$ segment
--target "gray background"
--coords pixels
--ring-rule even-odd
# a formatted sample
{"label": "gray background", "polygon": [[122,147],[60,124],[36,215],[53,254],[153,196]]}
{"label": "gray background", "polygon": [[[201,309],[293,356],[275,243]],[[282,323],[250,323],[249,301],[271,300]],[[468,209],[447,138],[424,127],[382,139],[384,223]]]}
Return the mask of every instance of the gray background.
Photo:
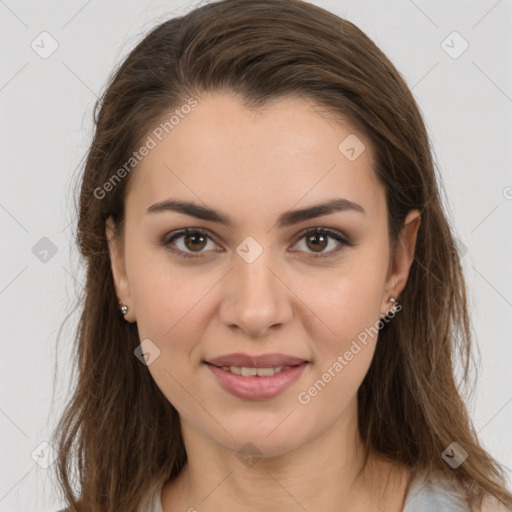
{"label": "gray background", "polygon": [[[0,511],[55,510],[60,506],[46,464],[51,461],[51,448],[44,445],[69,394],[67,363],[76,314],[71,315],[56,346],[57,333],[80,287],[83,274],[74,244],[73,181],[91,138],[92,105],[114,67],[151,27],[164,19],[187,12],[193,4],[186,1],[144,1],[53,0],[48,2],[0,0],[1,67],[0,88],[2,183],[0,190],[0,224],[2,243],[0,286],[1,338],[2,342],[0,404]],[[434,144],[435,159],[444,181],[448,213],[457,235],[469,286],[473,325],[480,349],[479,386],[469,405],[482,443],[500,462],[512,467],[511,427],[512,423],[512,349],[510,323],[512,316],[512,241],[510,224],[512,217],[512,57],[512,4],[511,0],[453,1],[316,1],[312,2],[354,22],[384,50],[408,82],[422,110]],[[61,371],[52,403],[54,364],[58,353]],[[51,48],[51,38],[39,35],[46,30],[59,46],[47,59],[39,55]]]}

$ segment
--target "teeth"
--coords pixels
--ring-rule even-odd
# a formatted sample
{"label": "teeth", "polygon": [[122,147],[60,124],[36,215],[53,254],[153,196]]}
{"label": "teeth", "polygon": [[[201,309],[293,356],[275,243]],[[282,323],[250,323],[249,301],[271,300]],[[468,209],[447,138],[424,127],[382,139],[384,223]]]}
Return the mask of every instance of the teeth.
{"label": "teeth", "polygon": [[241,367],[241,375],[246,377],[253,376],[257,375],[258,372],[256,368]]}
{"label": "teeth", "polygon": [[222,369],[229,372],[246,377],[256,376],[265,377],[269,377],[275,374],[280,372],[284,368],[289,368],[289,366],[281,366],[266,368],[259,368],[241,367],[233,366],[229,367],[227,366],[223,366]]}
{"label": "teeth", "polygon": [[258,368],[257,371],[257,375],[263,377],[267,377],[272,376],[276,373],[274,369],[275,368]]}

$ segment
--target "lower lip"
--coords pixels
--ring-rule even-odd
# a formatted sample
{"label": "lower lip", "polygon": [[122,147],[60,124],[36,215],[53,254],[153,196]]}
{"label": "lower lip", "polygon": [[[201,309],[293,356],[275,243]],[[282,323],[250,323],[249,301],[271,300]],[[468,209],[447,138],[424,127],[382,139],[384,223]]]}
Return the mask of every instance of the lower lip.
{"label": "lower lip", "polygon": [[208,368],[213,372],[223,389],[242,399],[255,400],[271,398],[278,395],[287,388],[300,377],[308,363],[303,361],[303,363],[281,371],[273,376],[267,377],[262,377],[256,376],[250,377],[246,377],[232,373],[223,369],[207,363]]}

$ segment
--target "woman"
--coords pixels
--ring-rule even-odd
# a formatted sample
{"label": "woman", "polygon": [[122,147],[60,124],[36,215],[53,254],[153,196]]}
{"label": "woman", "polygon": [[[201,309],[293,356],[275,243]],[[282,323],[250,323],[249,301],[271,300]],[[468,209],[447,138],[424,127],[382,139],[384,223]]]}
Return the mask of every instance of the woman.
{"label": "woman", "polygon": [[[77,342],[77,386],[55,434],[59,483],[71,511],[348,510],[352,511],[503,510],[512,503],[501,466],[480,446],[454,378],[452,357],[458,356],[467,376],[471,339],[464,280],[451,227],[445,217],[425,126],[416,103],[398,71],[372,41],[354,25],[318,7],[298,0],[223,0],[160,24],[131,52],[114,75],[97,109],[96,130],[82,177],[77,241],[87,264],[87,280]],[[79,496],[73,494],[73,455],[77,458]]]}

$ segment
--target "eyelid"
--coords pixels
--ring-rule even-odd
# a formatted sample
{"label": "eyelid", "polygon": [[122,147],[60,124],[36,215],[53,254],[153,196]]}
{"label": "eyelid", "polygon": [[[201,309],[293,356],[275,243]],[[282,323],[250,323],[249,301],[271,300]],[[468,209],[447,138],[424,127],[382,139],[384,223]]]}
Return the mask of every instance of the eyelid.
{"label": "eyelid", "polygon": [[[172,253],[185,258],[199,258],[204,257],[205,252],[199,252],[195,253],[173,248],[171,244],[172,241],[188,234],[200,234],[208,238],[217,244],[216,237],[206,228],[185,228],[167,233],[163,238],[160,243],[166,249]],[[344,233],[336,229],[320,226],[314,226],[305,229],[295,235],[294,246],[307,235],[311,233],[317,233],[324,234],[333,239],[343,246],[353,246],[354,244]],[[342,249],[338,248],[322,253],[307,253],[309,257],[316,258],[327,258],[335,255]],[[293,250],[290,252],[305,252],[303,251]]]}

